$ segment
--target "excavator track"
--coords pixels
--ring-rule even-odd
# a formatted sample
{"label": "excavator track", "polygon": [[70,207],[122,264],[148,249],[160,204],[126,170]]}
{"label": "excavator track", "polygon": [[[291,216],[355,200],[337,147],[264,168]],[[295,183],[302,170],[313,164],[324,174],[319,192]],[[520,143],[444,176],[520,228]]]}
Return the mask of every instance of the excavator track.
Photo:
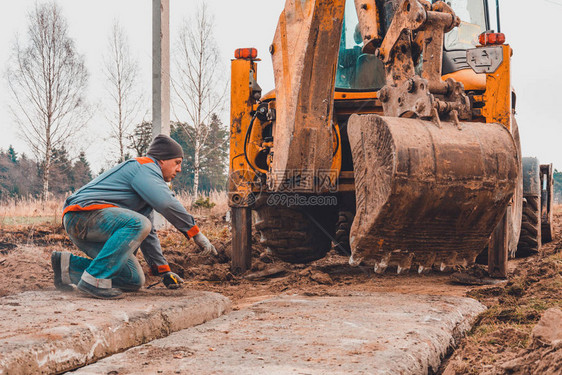
{"label": "excavator track", "polygon": [[539,252],[541,248],[541,211],[542,207],[541,202],[541,194],[540,165],[538,159],[533,157],[526,157],[522,159],[523,177],[523,185],[524,189],[523,194],[524,199],[523,208],[523,214],[521,226],[521,233],[515,257],[525,257]]}
{"label": "excavator track", "polygon": [[324,257],[331,247],[337,215],[337,209],[332,206],[297,206],[291,207],[267,204],[265,197],[262,197],[254,209],[257,215],[255,227],[261,234],[260,243],[266,247],[268,251],[281,260],[292,263],[307,263]]}
{"label": "excavator track", "polygon": [[356,193],[356,215],[351,229],[350,240],[352,253],[350,265],[364,264],[373,266],[376,272],[383,272],[389,267],[395,267],[399,274],[412,268],[421,272],[436,266],[442,270],[452,266],[472,264],[477,256],[487,245],[490,235],[508,206],[514,193],[518,172],[517,147],[509,130],[499,124],[467,123],[437,123],[415,119],[384,117],[376,115],[353,115],[348,122],[348,133],[353,156]]}
{"label": "excavator track", "polygon": [[521,257],[528,256],[537,253],[541,247],[541,232],[540,201],[540,197],[530,195],[525,197],[522,222],[521,233],[516,256]]}

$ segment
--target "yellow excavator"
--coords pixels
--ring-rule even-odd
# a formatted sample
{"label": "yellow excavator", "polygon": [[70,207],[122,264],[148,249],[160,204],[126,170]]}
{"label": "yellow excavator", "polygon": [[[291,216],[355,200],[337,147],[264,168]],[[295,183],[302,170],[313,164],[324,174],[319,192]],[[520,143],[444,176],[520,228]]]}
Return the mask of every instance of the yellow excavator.
{"label": "yellow excavator", "polygon": [[[519,134],[515,117],[515,94],[511,87],[510,66],[512,51],[499,29],[498,9],[489,0],[426,1],[418,0],[287,0],[269,51],[273,62],[275,89],[263,96],[257,80],[258,52],[251,48],[237,50],[231,66],[231,105],[229,201],[232,211],[232,268],[240,273],[251,265],[252,210],[262,244],[272,253],[285,261],[303,263],[321,258],[332,248],[349,257],[350,265],[371,265],[376,272],[441,269],[470,264],[487,248],[490,275],[505,277],[507,256],[517,252],[524,204],[522,162]],[[532,229],[526,233],[538,240]]]}

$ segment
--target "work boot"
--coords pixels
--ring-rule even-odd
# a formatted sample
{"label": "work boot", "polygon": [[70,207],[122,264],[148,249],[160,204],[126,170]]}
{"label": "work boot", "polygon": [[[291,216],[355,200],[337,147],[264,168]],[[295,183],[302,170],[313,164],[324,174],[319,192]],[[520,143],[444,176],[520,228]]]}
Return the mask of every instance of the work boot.
{"label": "work boot", "polygon": [[81,279],[77,285],[77,289],[86,294],[93,297],[103,299],[114,299],[122,297],[122,291],[118,289],[114,288],[98,288],[85,282]]}
{"label": "work boot", "polygon": [[57,290],[68,292],[73,290],[73,287],[71,285],[63,283],[62,278],[61,257],[62,253],[57,251],[52,252],[51,259],[51,263],[54,274],[54,284]]}

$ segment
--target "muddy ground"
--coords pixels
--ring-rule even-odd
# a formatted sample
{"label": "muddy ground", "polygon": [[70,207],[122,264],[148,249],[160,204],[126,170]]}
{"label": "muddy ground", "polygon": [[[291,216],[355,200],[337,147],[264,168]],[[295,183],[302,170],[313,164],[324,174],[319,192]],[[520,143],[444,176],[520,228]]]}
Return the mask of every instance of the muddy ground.
{"label": "muddy ground", "polygon": [[[562,308],[562,205],[555,208],[555,241],[544,246],[542,253],[528,258],[510,261],[510,274],[507,282],[491,286],[471,286],[454,284],[449,274],[434,272],[421,275],[414,273],[403,275],[390,274],[378,275],[366,267],[350,268],[346,258],[331,251],[327,257],[307,265],[288,264],[270,257],[259,243],[259,233],[254,233],[253,268],[242,276],[233,275],[229,270],[230,229],[223,217],[197,217],[198,224],[219,250],[219,257],[205,258],[199,255],[196,246],[174,230],[165,230],[160,233],[161,242],[172,269],[185,279],[186,288],[218,292],[232,299],[234,310],[275,295],[299,293],[309,295],[344,295],[352,291],[448,295],[473,297],[490,308],[480,316],[476,325],[451,356],[446,359],[441,369],[446,374],[468,374],[552,373],[562,370],[562,345],[549,346],[534,340],[530,333],[545,311],[552,307]],[[0,226],[0,297],[30,290],[53,289],[50,255],[53,250],[70,250],[79,255],[59,225],[36,225],[32,226]],[[166,292],[165,288],[156,277],[147,277],[147,284]],[[147,274],[146,264],[141,260]]]}

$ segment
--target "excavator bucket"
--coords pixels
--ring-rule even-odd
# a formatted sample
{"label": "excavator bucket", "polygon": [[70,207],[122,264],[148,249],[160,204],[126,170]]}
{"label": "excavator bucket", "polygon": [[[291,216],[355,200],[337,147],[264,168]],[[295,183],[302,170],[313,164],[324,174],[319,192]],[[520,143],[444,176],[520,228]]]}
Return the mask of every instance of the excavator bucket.
{"label": "excavator bucket", "polygon": [[348,133],[353,157],[356,192],[356,214],[350,233],[351,257],[349,263],[353,265],[366,264],[374,267],[375,271],[382,272],[388,267],[395,267],[399,273],[412,267],[420,272],[435,266],[443,270],[449,266],[471,264],[488,243],[490,235],[506,210],[514,192],[518,165],[516,145],[510,132],[501,124],[432,122],[416,119],[386,117],[371,114],[351,116],[348,123]]}

